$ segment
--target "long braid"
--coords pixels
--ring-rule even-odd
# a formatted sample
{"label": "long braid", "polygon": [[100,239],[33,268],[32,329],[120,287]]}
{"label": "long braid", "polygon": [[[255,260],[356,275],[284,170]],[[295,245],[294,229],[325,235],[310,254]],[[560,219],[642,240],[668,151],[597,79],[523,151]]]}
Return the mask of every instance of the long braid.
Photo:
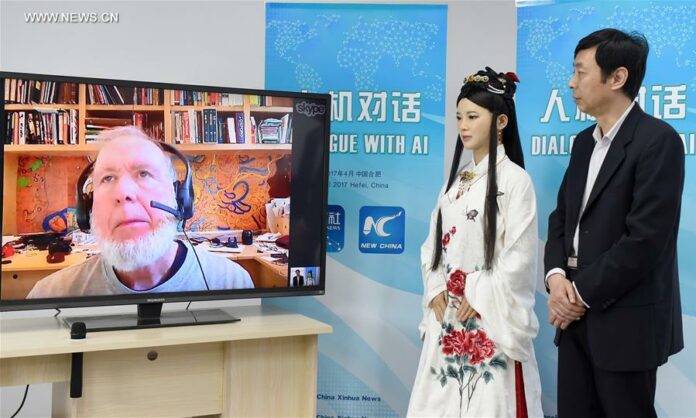
{"label": "long braid", "polygon": [[[441,260],[442,252],[441,237],[442,239],[442,217],[441,210],[438,210],[438,213],[436,225],[436,233],[434,237],[434,253],[431,268],[431,270],[436,270]],[[463,148],[462,143],[458,135],[450,171],[447,186],[445,189],[445,194],[450,189],[455,180],[459,165]]]}
{"label": "long braid", "polygon": [[497,213],[498,209],[497,202],[497,191],[498,193],[496,168],[497,160],[497,122],[498,114],[494,112],[493,115],[490,130],[490,134],[488,160],[488,173],[486,194],[484,210],[484,269],[487,270],[491,269],[492,261],[494,257],[496,230],[497,226]]}

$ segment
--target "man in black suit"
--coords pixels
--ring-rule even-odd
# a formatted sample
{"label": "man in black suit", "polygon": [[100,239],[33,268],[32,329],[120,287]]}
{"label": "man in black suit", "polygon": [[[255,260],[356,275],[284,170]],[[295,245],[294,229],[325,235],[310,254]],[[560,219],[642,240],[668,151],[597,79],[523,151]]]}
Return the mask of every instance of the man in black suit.
{"label": "man in black suit", "polygon": [[302,276],[300,270],[296,268],[295,272],[295,276],[293,276],[292,281],[292,286],[295,287],[303,287],[304,285],[304,276]]}
{"label": "man in black suit", "polygon": [[574,143],[569,164],[558,193],[557,208],[550,215],[545,257],[546,282],[548,292],[549,321],[557,330],[555,342],[559,349],[558,372],[558,417],[656,417],[654,406],[657,367],[683,348],[683,340],[677,264],[677,243],[684,176],[684,148],[680,137],[668,124],[644,113],[634,101],[644,76],[648,52],[647,40],[640,34],[627,34],[614,29],[602,29],[583,38],[575,49],[574,72],[569,84],[578,109],[596,118],[597,124],[581,132]]}

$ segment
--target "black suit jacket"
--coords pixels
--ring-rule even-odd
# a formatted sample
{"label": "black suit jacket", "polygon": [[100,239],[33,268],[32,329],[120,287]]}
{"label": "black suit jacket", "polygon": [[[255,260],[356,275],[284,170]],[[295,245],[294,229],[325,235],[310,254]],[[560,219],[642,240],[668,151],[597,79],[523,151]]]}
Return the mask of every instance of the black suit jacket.
{"label": "black suit jacket", "polygon": [[[666,362],[668,356],[683,349],[683,338],[677,262],[677,242],[684,177],[684,148],[680,137],[668,124],[644,113],[636,103],[627,116],[610,146],[580,220],[578,266],[573,279],[581,297],[591,308],[586,312],[589,346],[595,367],[615,371],[634,371],[654,368]],[[544,261],[546,273],[557,266],[566,270],[566,260],[571,251],[586,182],[590,158],[595,144],[592,126],[579,134],[574,143],[569,164],[559,191],[556,210],[550,214]]]}

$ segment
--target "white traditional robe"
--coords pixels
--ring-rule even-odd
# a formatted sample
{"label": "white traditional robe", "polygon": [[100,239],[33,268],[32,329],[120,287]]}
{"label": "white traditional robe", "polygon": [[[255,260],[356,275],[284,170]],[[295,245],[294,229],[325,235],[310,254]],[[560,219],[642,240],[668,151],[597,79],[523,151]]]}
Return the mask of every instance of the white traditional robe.
{"label": "white traditional robe", "polygon": [[[461,172],[468,171],[470,180],[465,183],[460,198],[456,198],[461,185],[457,180],[446,194],[440,193],[438,203],[431,217],[430,232],[421,249],[421,264],[424,288],[423,307],[424,317],[419,327],[424,344],[408,410],[408,416],[447,417],[516,417],[515,361],[521,362],[528,417],[542,417],[540,380],[532,342],[538,331],[538,321],[533,310],[534,304],[537,244],[537,227],[535,194],[529,174],[506,157],[503,145],[498,145],[497,152],[498,215],[494,258],[490,270],[484,271],[484,205],[487,182],[488,156],[477,165],[471,161]],[[438,209],[442,214],[442,236],[438,242],[443,248],[440,266],[435,272],[431,270]],[[443,324],[439,323],[429,304],[434,297],[446,289],[449,300]],[[456,320],[456,312],[462,293],[480,316],[465,323]]]}

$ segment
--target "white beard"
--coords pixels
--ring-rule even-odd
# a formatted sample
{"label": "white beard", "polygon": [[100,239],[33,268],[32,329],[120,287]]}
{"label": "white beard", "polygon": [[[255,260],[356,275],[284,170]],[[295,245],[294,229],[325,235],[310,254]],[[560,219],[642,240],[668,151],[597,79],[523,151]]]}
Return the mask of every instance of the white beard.
{"label": "white beard", "polygon": [[148,266],[166,254],[171,248],[177,234],[177,221],[173,219],[166,219],[157,229],[139,238],[117,242],[104,240],[98,229],[92,223],[90,228],[99,241],[101,252],[101,257],[118,271],[129,272]]}

